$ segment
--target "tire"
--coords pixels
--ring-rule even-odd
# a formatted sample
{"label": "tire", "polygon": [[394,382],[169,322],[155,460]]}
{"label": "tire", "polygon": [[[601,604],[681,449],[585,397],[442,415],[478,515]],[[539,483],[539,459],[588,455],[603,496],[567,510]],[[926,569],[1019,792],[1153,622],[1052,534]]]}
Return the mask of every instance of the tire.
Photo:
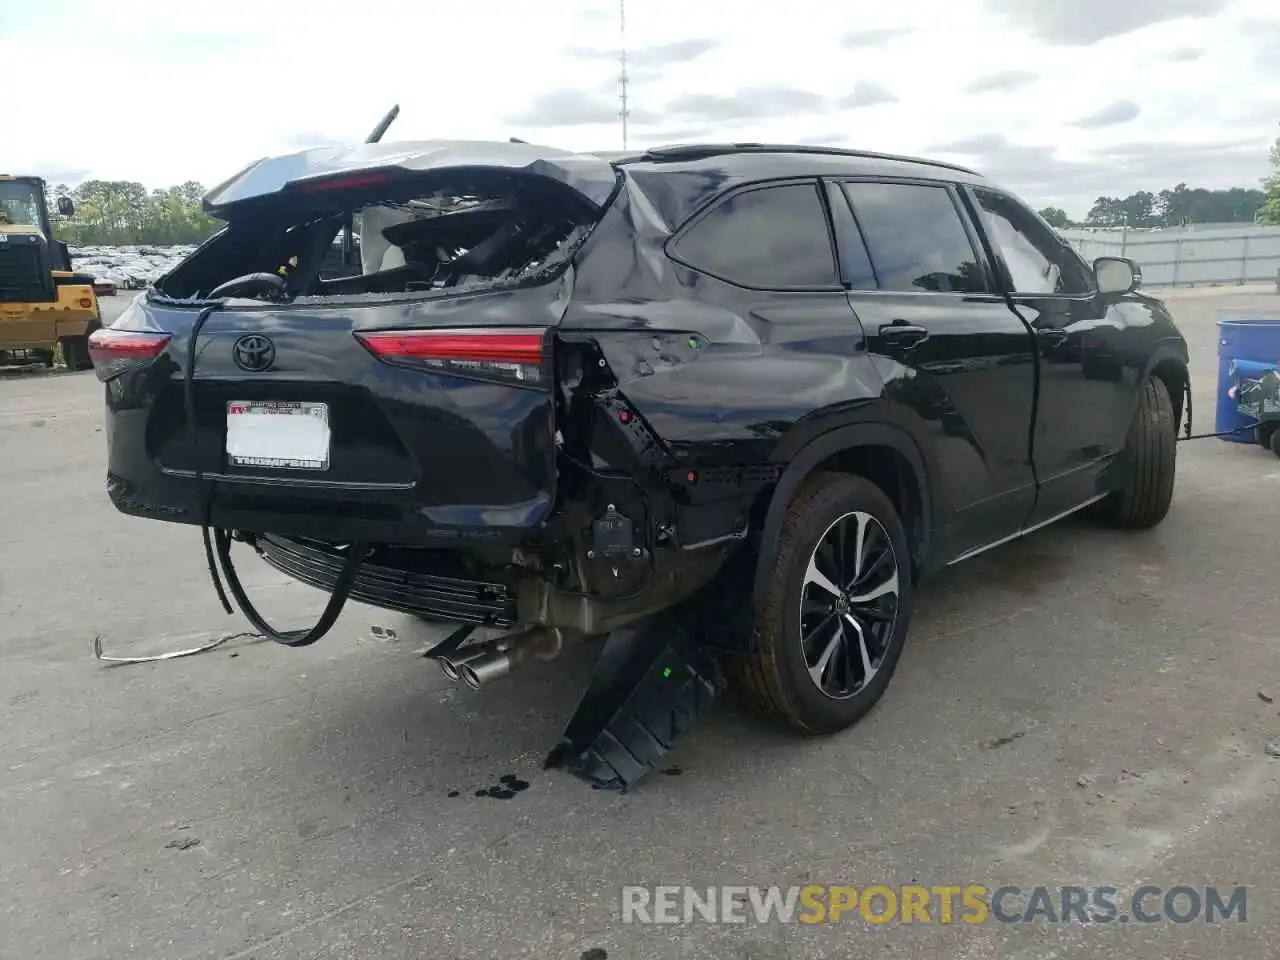
{"label": "tire", "polygon": [[[909,546],[901,520],[885,492],[864,478],[838,473],[818,473],[805,484],[786,510],[777,543],[771,547],[772,572],[755,602],[756,618],[749,652],[736,660],[730,671],[737,687],[759,712],[807,735],[832,733],[853,725],[879,701],[898,664],[913,607]],[[830,549],[843,524],[850,559],[859,527],[863,533],[862,585],[848,575],[856,569],[845,563],[846,580],[852,580],[839,601],[807,576],[810,562],[821,545],[819,564],[824,577],[838,576]],[[845,603],[856,587],[866,595],[887,582],[896,582],[896,592],[888,592],[862,605]],[[819,667],[827,649],[826,669],[818,671],[827,688],[811,675],[810,666]],[[843,626],[845,641],[833,643],[835,622]],[[829,601],[833,608],[802,614],[802,607],[826,607]],[[873,667],[869,680],[864,677],[867,662]]]}
{"label": "tire", "polygon": [[1275,430],[1274,424],[1265,422],[1257,424],[1254,428],[1254,439],[1257,444],[1265,448],[1270,448]]}
{"label": "tire", "polygon": [[1124,486],[1108,495],[1101,503],[1100,515],[1112,525],[1129,529],[1148,529],[1160,523],[1167,514],[1172,500],[1176,468],[1176,424],[1172,402],[1164,382],[1157,377],[1149,377],[1142,387],[1121,458],[1126,474]]}
{"label": "tire", "polygon": [[1278,457],[1280,457],[1280,431],[1273,430],[1269,437],[1269,446],[1272,452]]}

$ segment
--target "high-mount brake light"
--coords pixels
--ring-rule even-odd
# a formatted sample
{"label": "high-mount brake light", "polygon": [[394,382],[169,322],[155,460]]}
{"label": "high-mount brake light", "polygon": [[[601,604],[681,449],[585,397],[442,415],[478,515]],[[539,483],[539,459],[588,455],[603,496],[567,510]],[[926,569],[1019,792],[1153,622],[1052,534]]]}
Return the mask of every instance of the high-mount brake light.
{"label": "high-mount brake light", "polygon": [[389,363],[429,370],[535,385],[542,383],[545,329],[494,329],[396,331],[357,333],[356,337],[374,356]]}
{"label": "high-mount brake light", "polygon": [[380,185],[387,183],[390,179],[390,175],[385,172],[367,172],[361,173],[335,175],[300,181],[294,185],[296,190],[306,193],[313,193]]}
{"label": "high-mount brake light", "polygon": [[147,365],[161,354],[172,338],[171,334],[115,330],[103,328],[95,331],[89,336],[88,349],[98,379],[106,382],[134,367]]}

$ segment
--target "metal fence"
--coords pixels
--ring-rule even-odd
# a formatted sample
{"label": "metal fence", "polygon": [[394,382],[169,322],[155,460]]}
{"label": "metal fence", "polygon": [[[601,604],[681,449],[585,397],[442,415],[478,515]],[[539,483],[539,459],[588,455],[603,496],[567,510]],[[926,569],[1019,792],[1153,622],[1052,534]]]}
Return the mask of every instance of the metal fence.
{"label": "metal fence", "polygon": [[1101,230],[1067,229],[1060,232],[1089,262],[1099,256],[1125,256],[1142,266],[1144,286],[1180,286],[1274,282],[1280,274],[1280,228],[1233,224],[1219,225],[1206,224],[1155,230]]}

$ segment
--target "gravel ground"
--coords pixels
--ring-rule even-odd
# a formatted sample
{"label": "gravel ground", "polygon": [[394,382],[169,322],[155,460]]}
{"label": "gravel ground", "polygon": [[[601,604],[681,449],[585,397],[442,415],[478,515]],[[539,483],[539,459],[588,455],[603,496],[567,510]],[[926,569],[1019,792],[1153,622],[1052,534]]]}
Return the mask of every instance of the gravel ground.
{"label": "gravel ground", "polygon": [[[882,705],[858,727],[832,738],[802,742],[758,723],[730,702],[693,732],[672,757],[682,776],[656,776],[626,797],[594,792],[569,777],[537,769],[584,685],[590,657],[530,667],[523,679],[474,693],[451,685],[408,644],[368,640],[377,612],[353,605],[332,635],[306,651],[236,640],[209,654],[152,665],[105,668],[90,655],[95,633],[117,654],[165,650],[244,625],[222,615],[211,593],[195,531],[118,516],[105,498],[101,391],[92,374],[0,377],[0,957],[15,958],[652,958],[1136,958],[1273,957],[1280,935],[1276,813],[1280,765],[1265,749],[1280,736],[1280,665],[1275,628],[1279,460],[1261,449],[1209,440],[1181,445],[1176,500],[1167,522],[1147,535],[1124,535],[1071,520],[952,570],[925,587],[901,667]],[[1247,922],[1099,926],[891,924],[634,926],[619,920],[624,884],[1112,884],[1138,884],[1249,885]],[[1216,318],[1280,314],[1280,295],[1255,289],[1176,293],[1169,300],[1193,346],[1199,430],[1212,422]],[[301,623],[323,598],[248,560],[245,579],[270,616]],[[505,773],[532,784],[508,802],[474,796]]]}

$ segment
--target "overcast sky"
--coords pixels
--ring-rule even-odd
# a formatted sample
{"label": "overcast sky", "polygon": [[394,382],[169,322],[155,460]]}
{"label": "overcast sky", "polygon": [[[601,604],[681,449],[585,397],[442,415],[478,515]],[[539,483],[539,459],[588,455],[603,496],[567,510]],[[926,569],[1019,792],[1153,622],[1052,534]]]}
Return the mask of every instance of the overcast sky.
{"label": "overcast sky", "polygon": [[[1267,146],[1280,132],[1280,0],[896,0],[892,3],[797,0],[759,5],[721,0],[628,0],[626,32],[631,64],[630,146],[696,140],[748,140],[825,143],[933,156],[968,163],[1020,192],[1038,206],[1053,204],[1081,216],[1097,196],[1173,186],[1255,187],[1267,169]],[[0,0],[0,57],[8,82],[0,107],[0,166],[70,184],[88,178],[137,179],[154,188],[193,178],[212,185],[261,156],[363,137],[393,102],[403,110],[387,139],[518,137],[572,149],[619,149],[618,94],[619,17],[617,0],[480,0],[447,4],[421,0],[271,2],[256,0]]]}

